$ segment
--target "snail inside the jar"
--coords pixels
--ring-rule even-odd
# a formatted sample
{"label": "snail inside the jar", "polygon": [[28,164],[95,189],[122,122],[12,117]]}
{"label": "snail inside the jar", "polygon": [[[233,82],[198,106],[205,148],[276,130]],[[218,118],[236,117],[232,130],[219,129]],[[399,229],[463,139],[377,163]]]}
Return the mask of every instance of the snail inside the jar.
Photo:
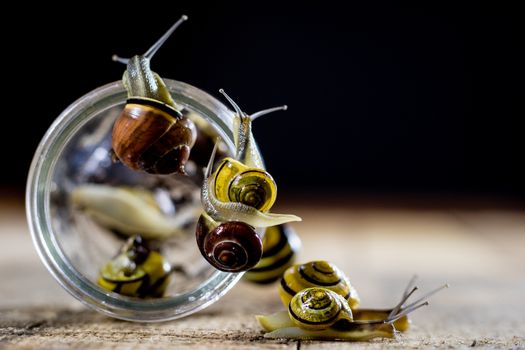
{"label": "snail inside the jar", "polygon": [[110,291],[127,296],[144,298],[149,297],[162,297],[169,283],[169,279],[171,271],[171,267],[168,261],[158,252],[149,249],[147,245],[140,236],[135,236],[130,238],[122,248],[120,253],[108,262],[101,268],[98,283],[103,288]]}

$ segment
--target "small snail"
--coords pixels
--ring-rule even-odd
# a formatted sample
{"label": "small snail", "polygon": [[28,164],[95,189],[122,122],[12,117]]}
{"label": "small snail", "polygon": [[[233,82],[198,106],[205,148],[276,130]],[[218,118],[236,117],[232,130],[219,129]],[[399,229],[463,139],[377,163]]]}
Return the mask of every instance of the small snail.
{"label": "small snail", "polygon": [[345,274],[334,265],[326,261],[313,261],[307,263],[293,266],[289,268],[284,272],[279,289],[279,294],[284,306],[288,305],[293,296],[303,289],[313,287],[323,287],[332,291],[338,294],[347,300],[352,310],[356,308],[360,301],[357,291],[353,288]]}
{"label": "small snail", "polygon": [[[211,175],[217,149],[217,143],[212,151],[201,190],[201,201],[205,211],[211,219],[218,222],[237,221],[242,221],[254,227],[268,227],[294,221],[301,221],[301,218],[294,215],[266,213],[249,204],[260,203],[265,208],[267,204],[272,202],[272,197],[277,195],[270,193],[263,193],[264,190],[255,190],[255,194],[242,196],[247,199],[247,203],[238,202],[229,200],[223,201],[217,197],[217,188],[228,187],[233,183],[221,183],[217,185],[217,181],[225,181],[232,178],[236,172],[232,170],[234,161],[236,165],[239,161],[229,158],[225,158],[216,172]],[[245,151],[241,151],[241,158],[246,159],[253,164],[260,162],[260,168],[253,168],[251,173],[246,169],[242,171],[243,174],[251,176],[255,171],[260,174],[255,178],[257,183],[252,183],[251,188],[258,187],[261,183],[266,183],[268,189],[277,189],[270,183],[274,183],[272,178],[264,170],[258,151],[250,152],[250,156],[246,155]],[[239,180],[242,185],[239,190],[235,189],[234,192],[242,193],[242,187],[250,187],[249,183]],[[241,139],[245,138],[244,133],[245,128],[240,128],[239,131],[240,136],[236,139]],[[252,150],[256,150],[256,146],[253,140],[244,144],[254,145],[249,147]],[[261,192],[266,196],[266,199],[262,199]],[[260,181],[261,176],[267,179]],[[225,191],[219,190],[218,192],[222,193]],[[237,147],[238,151],[242,148]],[[243,149],[247,150],[243,145]],[[260,199],[253,199],[255,197]]]}
{"label": "small snail", "polygon": [[[296,294],[291,300],[287,311],[282,311],[269,315],[257,315],[256,318],[267,333],[263,336],[267,338],[284,338],[302,340],[333,340],[364,341],[379,337],[386,338],[394,338],[398,330],[403,331],[407,329],[409,323],[407,315],[429,303],[425,299],[449,285],[445,285],[430,292],[411,304],[404,306],[409,297],[414,293],[417,287],[405,290],[401,301],[392,310],[352,310],[343,297],[328,289],[320,287],[307,288]],[[405,328],[398,329],[398,324]]]}
{"label": "small snail", "polygon": [[[286,106],[273,108],[256,113],[251,117],[241,111],[237,104],[221,89],[220,92],[230,101],[237,113],[234,117],[234,128],[233,132],[236,151],[235,159],[227,157],[220,164],[217,170],[212,174],[218,142],[215,145],[206,168],[204,180],[201,189],[201,200],[205,212],[201,217],[197,225],[196,236],[198,247],[202,254],[208,262],[220,270],[233,272],[244,271],[254,266],[259,262],[262,252],[262,242],[254,228],[274,226],[293,221],[301,221],[299,217],[291,215],[267,213],[275,201],[277,188],[275,182],[270,174],[266,172],[258,149],[251,131],[251,121],[260,116],[278,110],[286,109]],[[234,244],[231,237],[235,237]]]}
{"label": "small snail", "polygon": [[395,336],[395,329],[392,323],[394,319],[387,321],[364,321],[354,320],[353,314],[346,300],[338,294],[325,288],[315,287],[305,289],[298,293],[291,299],[287,312],[283,311],[267,316],[255,316],[262,326],[268,333],[264,334],[266,338],[283,338],[307,340],[333,340],[337,339],[351,341],[363,341],[379,337],[391,338]]}
{"label": "small snail", "polygon": [[103,288],[113,292],[128,296],[137,297],[162,297],[169,282],[169,276],[171,272],[171,266],[167,261],[160,253],[150,250],[145,244],[140,236],[135,236],[130,238],[123,247],[118,255],[103,266],[100,272],[98,283]]}
{"label": "small snail", "polygon": [[196,138],[196,129],[194,123],[179,112],[179,108],[173,100],[168,89],[162,79],[150,69],[150,60],[157,51],[180,24],[186,20],[187,16],[183,16],[143,55],[139,55],[126,59],[114,55],[113,60],[126,64],[127,68],[123,76],[123,83],[128,92],[128,99],[124,109],[114,125],[112,136],[112,142],[113,152],[124,165],[136,170],[141,170],[154,174],[185,173],[184,167]]}
{"label": "small snail", "polygon": [[223,223],[218,225],[204,213],[201,216],[197,224],[196,234],[197,244],[202,255],[211,265],[220,270],[228,272],[237,272],[244,271],[256,265],[260,260],[262,253],[262,240],[252,227],[243,222],[233,221]]}
{"label": "small snail", "polygon": [[300,248],[301,243],[299,238],[291,226],[287,224],[268,227],[262,240],[263,248],[263,253],[261,259],[257,265],[244,274],[243,278],[249,281],[262,284],[271,283],[281,278],[285,270],[291,266],[294,262],[296,255]]}

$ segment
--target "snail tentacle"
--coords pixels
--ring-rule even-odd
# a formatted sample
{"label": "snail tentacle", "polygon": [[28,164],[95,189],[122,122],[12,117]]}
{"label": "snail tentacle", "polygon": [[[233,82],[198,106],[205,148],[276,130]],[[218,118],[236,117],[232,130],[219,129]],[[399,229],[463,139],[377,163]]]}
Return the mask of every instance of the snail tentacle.
{"label": "snail tentacle", "polygon": [[168,29],[162,37],[158,39],[158,41],[153,44],[144,55],[147,59],[151,59],[158,50],[171,35],[182,23],[188,19],[188,15],[182,15],[180,19]]}
{"label": "snail tentacle", "polygon": [[287,105],[282,105],[284,106],[281,106],[270,108],[254,113],[251,115],[250,116],[250,120],[253,121],[261,116],[278,111],[285,111],[289,108],[288,107]]}

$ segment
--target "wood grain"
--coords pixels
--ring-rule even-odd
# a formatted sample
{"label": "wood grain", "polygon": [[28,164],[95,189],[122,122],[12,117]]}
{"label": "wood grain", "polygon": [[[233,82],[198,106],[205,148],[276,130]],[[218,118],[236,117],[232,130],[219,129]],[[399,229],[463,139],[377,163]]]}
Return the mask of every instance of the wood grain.
{"label": "wood grain", "polygon": [[330,259],[348,273],[352,282],[359,292],[364,307],[389,307],[396,302],[409,278],[415,273],[420,276],[420,289],[428,290],[448,281],[452,287],[432,298],[430,306],[415,313],[413,328],[395,340],[378,340],[368,343],[351,344],[339,342],[306,342],[266,340],[253,315],[281,310],[276,286],[258,287],[245,282],[240,283],[220,301],[203,311],[181,320],[154,324],[138,324],[110,319],[84,307],[62,290],[41,264],[31,243],[20,198],[0,201],[0,282],[0,348],[35,348],[158,349],[170,348],[215,349],[320,349],[361,348],[365,349],[450,348],[492,348],[511,349],[525,348],[525,214],[523,210],[485,208],[452,210],[447,208],[415,209],[368,207],[364,209],[354,205],[331,204],[321,208],[311,208],[292,201],[279,211],[297,213],[305,220],[295,226],[303,241],[300,262],[315,259]]}

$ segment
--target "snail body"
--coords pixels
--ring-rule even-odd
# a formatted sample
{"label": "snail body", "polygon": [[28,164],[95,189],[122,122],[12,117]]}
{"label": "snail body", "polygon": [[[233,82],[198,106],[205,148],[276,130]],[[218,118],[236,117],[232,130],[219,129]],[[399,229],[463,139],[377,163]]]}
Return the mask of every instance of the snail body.
{"label": "snail body", "polygon": [[196,136],[196,129],[193,122],[181,114],[162,78],[150,69],[150,59],[173,32],[187,17],[183,16],[143,55],[137,55],[129,59],[124,59],[114,55],[114,60],[128,65],[122,80],[128,92],[128,100],[122,112],[114,124],[112,135],[112,145],[114,154],[125,165],[135,170],[142,170],[149,173],[156,174],[185,173],[184,166],[189,157],[191,148],[195,142]]}
{"label": "snail body", "polygon": [[144,245],[139,235],[131,238],[118,255],[103,266],[98,279],[98,284],[105,289],[120,294],[133,297],[162,297],[169,282],[169,277],[171,270],[171,266],[159,252],[151,251]]}
{"label": "snail body", "polygon": [[290,267],[295,261],[296,255],[300,248],[301,243],[299,238],[291,226],[286,224],[268,227],[262,239],[263,247],[263,253],[261,259],[257,265],[244,274],[243,278],[251,282],[262,284],[271,283],[278,280],[282,277],[284,271]]}
{"label": "snail body", "polygon": [[360,301],[357,291],[353,288],[345,274],[334,265],[326,261],[321,260],[293,266],[289,268],[284,272],[279,289],[279,294],[284,306],[289,305],[290,301],[297,293],[306,288],[317,287],[322,287],[331,290],[346,299],[352,310],[356,308]]}
{"label": "snail body", "polygon": [[125,235],[132,236],[138,234],[147,239],[163,239],[175,236],[181,236],[185,233],[182,227],[189,222],[195,220],[198,216],[197,209],[200,213],[200,208],[191,207],[182,209],[176,216],[170,216],[163,213],[151,192],[137,188],[125,187],[118,187],[96,184],[87,184],[76,187],[71,194],[72,203],[99,224],[109,229],[115,230]]}

